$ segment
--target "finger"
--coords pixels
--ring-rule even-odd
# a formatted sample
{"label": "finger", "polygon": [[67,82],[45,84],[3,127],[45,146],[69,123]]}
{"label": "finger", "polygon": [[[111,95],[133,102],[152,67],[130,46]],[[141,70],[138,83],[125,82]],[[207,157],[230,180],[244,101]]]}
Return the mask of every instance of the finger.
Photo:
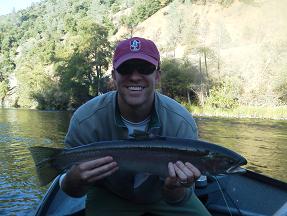
{"label": "finger", "polygon": [[102,166],[96,168],[85,172],[85,178],[87,181],[92,178],[98,176],[99,176],[105,173],[108,173],[113,169],[117,167],[117,163],[116,162],[113,162],[106,164]]}
{"label": "finger", "polygon": [[177,182],[176,175],[174,167],[174,164],[171,162],[169,162],[168,165],[168,171],[169,175],[165,180],[165,186],[170,187],[174,187]]}
{"label": "finger", "polygon": [[200,170],[195,167],[195,166],[188,162],[186,162],[185,165],[193,172],[195,179],[198,179],[201,175],[201,174]]}
{"label": "finger", "polygon": [[179,175],[178,180],[177,180],[181,187],[183,186],[184,187],[190,187],[194,182],[194,175],[191,170],[190,170],[181,162],[177,162],[177,164],[176,164],[181,170],[184,174],[186,176],[182,177],[180,176]]}
{"label": "finger", "polygon": [[193,178],[194,176],[193,171],[190,169],[184,164],[182,163],[184,162],[178,161],[177,161],[176,165],[177,163],[177,165],[181,170],[187,177],[188,178]]}
{"label": "finger", "polygon": [[108,157],[105,157],[89,161],[81,163],[80,165],[79,163],[79,169],[83,171],[86,170],[90,170],[101,166],[105,164],[109,163],[113,161],[113,158],[110,156],[106,156]]}
{"label": "finger", "polygon": [[116,172],[119,168],[120,167],[116,167],[107,172],[100,174],[102,175],[95,176],[89,179],[88,182],[89,183],[91,184],[97,181],[105,178],[111,175]]}
{"label": "finger", "polygon": [[186,182],[187,180],[187,176],[185,174],[180,168],[177,162],[176,164],[175,162],[174,167],[177,177],[181,180],[180,181]]}
{"label": "finger", "polygon": [[171,162],[168,163],[168,168],[169,176],[172,178],[176,178],[176,174],[173,163]]}

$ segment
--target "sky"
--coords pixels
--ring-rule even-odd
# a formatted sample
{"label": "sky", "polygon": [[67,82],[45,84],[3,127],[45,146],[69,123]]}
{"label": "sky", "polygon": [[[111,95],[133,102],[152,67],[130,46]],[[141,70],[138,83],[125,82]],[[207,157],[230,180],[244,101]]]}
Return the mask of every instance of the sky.
{"label": "sky", "polygon": [[0,15],[5,15],[12,12],[12,11],[14,7],[16,12],[21,9],[24,9],[30,6],[34,2],[39,2],[42,0],[0,0]]}

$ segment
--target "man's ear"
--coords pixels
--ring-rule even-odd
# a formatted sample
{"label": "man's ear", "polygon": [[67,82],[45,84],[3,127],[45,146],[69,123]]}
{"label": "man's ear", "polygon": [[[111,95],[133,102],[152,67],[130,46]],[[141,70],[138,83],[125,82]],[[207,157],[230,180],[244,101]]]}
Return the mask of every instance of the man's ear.
{"label": "man's ear", "polygon": [[160,81],[161,75],[161,70],[159,69],[157,70],[156,71],[156,78],[155,76],[156,83],[157,85]]}
{"label": "man's ear", "polygon": [[111,73],[112,75],[112,79],[115,80],[115,69],[112,69]]}
{"label": "man's ear", "polygon": [[112,78],[112,82],[114,86],[115,89],[117,89],[116,76],[115,72],[116,73],[115,69],[114,68],[111,72]]}

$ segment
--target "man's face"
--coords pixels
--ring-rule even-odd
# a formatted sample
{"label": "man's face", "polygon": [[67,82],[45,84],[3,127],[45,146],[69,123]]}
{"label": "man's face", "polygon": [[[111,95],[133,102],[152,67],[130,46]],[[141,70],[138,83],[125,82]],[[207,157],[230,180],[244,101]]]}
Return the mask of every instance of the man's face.
{"label": "man's face", "polygon": [[154,98],[154,93],[156,85],[159,81],[160,77],[160,73],[154,65],[143,60],[130,60],[125,62],[118,67],[117,70],[113,70],[112,76],[115,84],[118,91],[119,97],[119,104],[123,104],[128,106],[145,108],[145,106],[151,106],[153,102]]}

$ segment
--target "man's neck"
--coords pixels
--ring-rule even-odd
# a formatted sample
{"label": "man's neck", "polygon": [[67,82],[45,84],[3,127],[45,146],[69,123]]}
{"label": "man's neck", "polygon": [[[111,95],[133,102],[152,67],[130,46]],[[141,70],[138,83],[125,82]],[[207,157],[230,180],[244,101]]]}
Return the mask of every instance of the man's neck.
{"label": "man's neck", "polygon": [[152,111],[153,103],[148,106],[130,106],[124,103],[120,100],[118,100],[119,110],[123,118],[127,119],[129,121],[136,123],[136,122],[140,122],[144,120],[149,117]]}

